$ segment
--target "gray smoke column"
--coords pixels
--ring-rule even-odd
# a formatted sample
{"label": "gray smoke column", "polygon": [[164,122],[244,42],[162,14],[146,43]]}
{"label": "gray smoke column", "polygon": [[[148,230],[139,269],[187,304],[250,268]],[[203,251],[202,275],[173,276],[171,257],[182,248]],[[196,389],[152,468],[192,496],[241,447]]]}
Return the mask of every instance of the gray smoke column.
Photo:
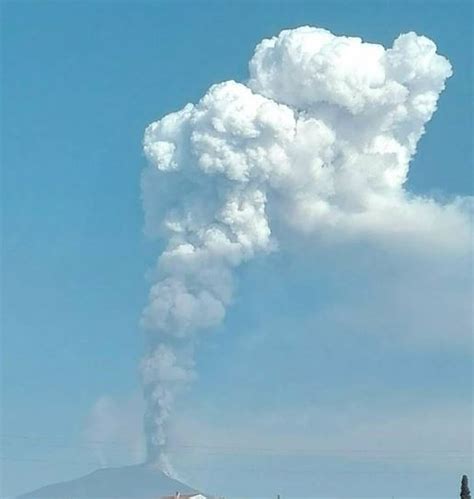
{"label": "gray smoke column", "polygon": [[426,123],[436,110],[437,100],[452,69],[447,59],[437,54],[434,42],[413,32],[399,36],[391,48],[364,42],[359,38],[336,36],[324,29],[304,27],[283,32],[258,44],[249,65],[250,77],[246,84],[229,81],[213,85],[201,100],[148,125],[144,138],[144,151],[149,163],[141,176],[146,234],[166,240],[166,247],[157,262],[147,304],[143,312],[142,327],[148,332],[149,350],[141,365],[147,405],[145,420],[149,459],[171,473],[166,454],[166,430],[176,396],[195,376],[193,353],[199,335],[222,322],[233,295],[233,270],[256,255],[278,249],[270,228],[275,219],[297,232],[329,234],[340,240],[352,237],[368,237],[385,242],[408,241],[412,244],[436,244],[444,251],[459,251],[469,238],[470,225],[464,199],[441,205],[432,199],[410,195],[404,188],[411,160]]}

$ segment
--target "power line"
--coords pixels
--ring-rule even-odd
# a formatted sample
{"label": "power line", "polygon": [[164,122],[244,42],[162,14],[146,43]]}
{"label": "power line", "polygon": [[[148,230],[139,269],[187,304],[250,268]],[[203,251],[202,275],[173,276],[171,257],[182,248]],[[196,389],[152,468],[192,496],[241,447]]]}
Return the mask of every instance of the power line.
{"label": "power line", "polygon": [[[441,450],[437,451],[403,450],[391,450],[387,451],[372,449],[365,449],[339,448],[335,449],[325,448],[318,449],[306,448],[290,448],[284,449],[276,447],[259,447],[227,445],[217,445],[196,443],[188,444],[173,443],[166,447],[167,451],[192,450],[208,450],[213,451],[216,455],[228,452],[233,454],[249,452],[258,452],[276,455],[329,456],[340,456],[355,455],[361,457],[367,456],[378,457],[395,457],[402,458],[403,456],[418,457],[434,456],[457,457],[472,457],[472,451],[462,450]],[[45,444],[51,447],[66,447],[90,449],[99,445],[110,446],[108,445],[129,448],[129,444],[123,442],[108,440],[83,440],[83,444]],[[55,439],[47,436],[39,436],[12,434],[1,434],[1,439],[20,439],[30,441],[40,441],[55,442]]]}
{"label": "power line", "polygon": [[56,460],[40,458],[34,458],[20,457],[20,458],[8,456],[0,456],[0,459],[4,461],[27,462],[54,464],[62,463],[69,464],[74,464],[82,466],[86,465],[90,466],[101,467],[99,463],[95,462],[80,461],[68,460]]}
{"label": "power line", "polygon": [[[232,469],[238,471],[263,473],[264,472],[296,474],[303,474],[310,473],[313,475],[323,474],[327,476],[328,470],[319,470],[313,467],[299,467],[296,469],[266,466],[266,470],[261,467],[253,466],[241,466],[235,465]],[[102,469],[107,469],[98,463],[67,460],[58,460],[39,458],[19,458],[7,456],[0,456],[0,460],[19,462],[30,462],[50,464],[66,463],[69,464],[98,466]],[[383,470],[378,469],[374,470],[361,470],[335,469],[328,473],[341,474],[356,474],[360,475],[387,474],[422,474],[422,471],[408,470],[391,470],[387,469]],[[192,465],[184,465],[183,470],[191,470],[212,469],[229,471],[229,467],[220,466]],[[113,467],[117,467],[115,464]]]}

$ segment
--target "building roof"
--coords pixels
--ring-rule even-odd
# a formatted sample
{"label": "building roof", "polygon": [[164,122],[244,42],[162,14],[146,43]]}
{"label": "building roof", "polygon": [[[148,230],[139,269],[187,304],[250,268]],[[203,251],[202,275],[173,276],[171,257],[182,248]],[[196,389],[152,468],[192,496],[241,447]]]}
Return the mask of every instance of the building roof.
{"label": "building roof", "polygon": [[166,496],[165,496],[160,499],[176,499],[177,497],[180,499],[207,499],[201,494],[190,494],[192,495],[186,494],[178,494],[180,495]]}

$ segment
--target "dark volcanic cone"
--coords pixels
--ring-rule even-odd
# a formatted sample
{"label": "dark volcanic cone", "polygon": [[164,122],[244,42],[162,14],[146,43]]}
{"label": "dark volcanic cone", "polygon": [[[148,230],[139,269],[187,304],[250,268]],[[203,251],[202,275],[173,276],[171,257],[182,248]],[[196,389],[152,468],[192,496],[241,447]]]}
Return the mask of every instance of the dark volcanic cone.
{"label": "dark volcanic cone", "polygon": [[158,499],[163,496],[173,496],[177,492],[184,494],[198,493],[195,489],[169,477],[161,471],[147,464],[130,466],[100,469],[77,479],[46,486],[29,493],[19,496],[18,499],[74,499],[78,498],[99,499],[111,498],[132,499]]}

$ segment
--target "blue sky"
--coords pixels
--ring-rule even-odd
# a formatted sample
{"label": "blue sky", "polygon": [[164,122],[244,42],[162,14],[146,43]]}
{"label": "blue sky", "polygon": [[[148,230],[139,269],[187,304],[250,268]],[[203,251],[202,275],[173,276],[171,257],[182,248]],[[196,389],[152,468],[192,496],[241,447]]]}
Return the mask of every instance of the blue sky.
{"label": "blue sky", "polygon": [[[200,98],[211,84],[230,79],[243,81],[248,77],[247,64],[258,41],[290,27],[313,25],[389,46],[400,33],[413,30],[433,39],[455,69],[411,166],[408,187],[414,192],[448,197],[472,194],[472,2],[202,2],[7,2],[2,5],[2,212],[2,442],[3,494],[9,495],[85,473],[101,464],[84,433],[92,407],[104,394],[130,415],[124,425],[137,423],[138,363],[144,345],[138,322],[149,291],[146,275],[161,246],[144,238],[139,177],[145,162],[141,145],[145,125]],[[202,449],[178,457],[187,478],[225,494],[272,494],[271,485],[284,477],[289,488],[282,493],[306,494],[308,489],[331,495],[333,479],[334,494],[374,496],[382,483],[387,495],[431,497],[456,493],[459,474],[466,471],[470,458],[446,458],[452,431],[437,448],[428,438],[451,423],[467,429],[472,401],[472,350],[468,344],[422,334],[417,341],[379,330],[385,305],[376,301],[386,287],[420,285],[411,327],[428,330],[433,301],[422,259],[409,260],[381,249],[356,243],[333,254],[299,245],[292,254],[283,251],[239,269],[239,289],[224,325],[203,338],[198,351],[199,379],[180,399],[175,431],[180,440],[273,449],[270,457],[254,450],[234,455],[201,455]],[[335,433],[351,424],[370,441],[371,433],[359,424],[375,428],[394,418],[390,436],[420,434],[430,458],[413,463],[404,449],[395,461],[368,444],[376,460],[307,457],[291,453],[314,432],[315,446],[324,431]],[[351,325],[334,320],[334,303],[363,311]],[[125,464],[132,459],[124,446],[107,446],[107,464]],[[447,300],[445,319],[455,330],[458,318]],[[394,331],[407,326],[392,319]],[[463,293],[471,287],[464,282],[458,286]],[[347,446],[361,444],[356,437]]]}

